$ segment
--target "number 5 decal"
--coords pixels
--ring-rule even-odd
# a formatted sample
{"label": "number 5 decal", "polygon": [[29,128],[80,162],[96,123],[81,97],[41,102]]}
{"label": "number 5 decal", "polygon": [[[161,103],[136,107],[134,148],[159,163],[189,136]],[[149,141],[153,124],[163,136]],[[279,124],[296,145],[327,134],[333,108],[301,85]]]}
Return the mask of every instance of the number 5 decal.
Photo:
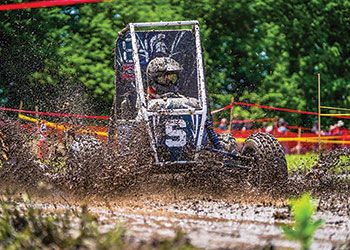
{"label": "number 5 decal", "polygon": [[174,137],[165,140],[165,144],[169,147],[183,147],[186,143],[186,132],[182,129],[180,128],[186,128],[186,124],[184,120],[180,119],[174,119],[166,122],[165,126],[165,130],[167,137]]}

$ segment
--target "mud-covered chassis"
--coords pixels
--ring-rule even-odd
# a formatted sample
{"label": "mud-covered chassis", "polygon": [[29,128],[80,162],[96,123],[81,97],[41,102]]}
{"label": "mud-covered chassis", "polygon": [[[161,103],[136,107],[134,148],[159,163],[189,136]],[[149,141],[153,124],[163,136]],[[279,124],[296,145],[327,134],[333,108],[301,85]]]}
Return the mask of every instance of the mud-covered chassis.
{"label": "mud-covered chassis", "polygon": [[[113,104],[109,126],[108,140],[113,149],[118,150],[120,154],[142,155],[139,160],[144,160],[145,151],[150,150],[153,155],[153,163],[164,170],[182,169],[190,164],[197,163],[201,160],[200,153],[206,150],[214,151],[226,166],[245,168],[251,173],[251,182],[257,184],[281,182],[287,179],[287,169],[284,151],[281,145],[272,135],[265,133],[257,133],[250,136],[245,142],[241,151],[238,151],[235,141],[228,135],[222,138],[215,134],[208,109],[202,53],[200,40],[199,25],[198,21],[182,21],[179,22],[131,23],[120,32],[116,41],[115,58],[115,69],[116,73],[115,82],[116,93]],[[157,60],[160,72],[156,72],[159,77],[173,72],[168,72],[171,67],[166,62],[174,62],[182,68],[176,72],[178,80],[170,87],[177,91],[170,91],[155,98],[149,98],[148,92],[150,87],[156,89],[157,80],[152,77],[148,66],[154,64]]]}

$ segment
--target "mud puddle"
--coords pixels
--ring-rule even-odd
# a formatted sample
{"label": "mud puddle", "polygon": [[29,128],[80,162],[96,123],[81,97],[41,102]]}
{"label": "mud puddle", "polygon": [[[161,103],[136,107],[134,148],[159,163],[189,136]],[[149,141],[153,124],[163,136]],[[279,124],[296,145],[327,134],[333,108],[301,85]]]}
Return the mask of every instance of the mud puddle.
{"label": "mud puddle", "polygon": [[[173,200],[168,198],[162,199],[162,196],[154,196],[125,199],[111,200],[107,203],[90,202],[89,210],[98,217],[101,232],[110,230],[120,223],[127,229],[128,235],[141,242],[170,237],[174,237],[178,230],[185,232],[193,245],[200,248],[209,249],[261,249],[267,246],[272,246],[278,249],[299,249],[299,245],[284,238],[280,226],[291,222],[288,206],[283,203],[271,205],[238,203],[223,199],[211,199],[200,197],[180,198]],[[340,215],[327,211],[318,211],[314,218],[321,218],[326,222],[316,233],[312,249],[344,249],[345,244],[350,242],[350,216]],[[51,212],[57,212],[74,209],[79,209],[79,204],[69,204],[58,199],[54,202],[51,200],[46,202],[42,199],[36,201],[34,205]]]}

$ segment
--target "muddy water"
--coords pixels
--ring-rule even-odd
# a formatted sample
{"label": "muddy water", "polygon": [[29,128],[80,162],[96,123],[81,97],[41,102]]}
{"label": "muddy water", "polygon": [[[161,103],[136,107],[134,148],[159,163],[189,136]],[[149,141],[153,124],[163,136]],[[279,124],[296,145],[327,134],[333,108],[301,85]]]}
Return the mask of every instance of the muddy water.
{"label": "muddy water", "polygon": [[[157,238],[171,237],[175,236],[176,231],[180,229],[186,232],[192,244],[198,247],[208,249],[261,249],[265,246],[273,246],[279,249],[298,249],[299,245],[286,239],[282,236],[280,225],[291,222],[288,207],[282,203],[271,205],[234,203],[224,199],[212,199],[196,197],[182,198],[169,198],[163,199],[162,195],[125,199],[113,199],[107,203],[91,202],[90,211],[98,216],[100,223],[100,231],[106,231],[112,229],[116,224],[121,223],[127,228],[128,234],[134,237],[139,241],[150,241]],[[328,211],[318,211],[314,218],[322,218],[326,222],[316,233],[312,249],[346,249],[345,244],[350,241],[350,220],[349,216],[338,215]],[[47,203],[42,200],[35,205],[50,211],[54,210],[61,211],[65,209],[77,208],[77,205],[70,205],[59,199]]]}

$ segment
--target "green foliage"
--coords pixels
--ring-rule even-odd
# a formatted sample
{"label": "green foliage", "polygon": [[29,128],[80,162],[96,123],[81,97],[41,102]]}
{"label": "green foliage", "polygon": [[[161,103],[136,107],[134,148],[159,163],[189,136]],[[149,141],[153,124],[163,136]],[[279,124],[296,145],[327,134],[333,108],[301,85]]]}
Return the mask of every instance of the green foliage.
{"label": "green foliage", "polygon": [[292,208],[292,214],[294,220],[292,226],[283,226],[283,232],[287,238],[297,241],[301,244],[301,249],[306,250],[310,248],[313,238],[315,231],[324,223],[321,219],[314,221],[312,217],[315,212],[316,207],[311,198],[309,194],[305,194],[298,199],[289,201]]}
{"label": "green foliage", "polygon": [[98,98],[104,102],[108,102],[110,106],[114,93],[114,54],[113,54],[117,33],[130,22],[173,20],[177,20],[182,19],[178,13],[179,11],[177,7],[173,8],[171,2],[167,1],[160,0],[151,2],[129,1],[116,1],[100,4],[78,6],[67,9],[65,13],[70,17],[71,23],[65,25],[56,38],[60,40],[64,45],[57,50],[61,58],[65,58],[66,62],[63,65],[63,70],[77,76],[78,80],[87,86],[92,92],[94,97]]}
{"label": "green foliage", "polygon": [[[136,249],[141,247],[128,240],[125,229],[119,224],[112,230],[102,233],[97,229],[100,225],[98,218],[89,212],[87,206],[83,206],[79,209],[71,209],[67,208],[64,212],[49,212],[35,206],[25,193],[22,197],[14,198],[10,195],[0,196],[0,248],[12,250],[21,249],[99,249],[103,250],[108,249]],[[142,249],[182,249],[186,250],[195,249],[189,242],[184,234],[179,231],[173,239],[165,239],[152,242],[152,245],[143,242]]]}
{"label": "green foliage", "polygon": [[[349,1],[326,1],[318,0],[306,2],[270,1],[253,0],[245,1],[222,0],[218,1],[198,1],[184,2],[184,16],[191,18],[202,17],[204,45],[206,51],[207,77],[209,85],[209,90],[214,102],[220,106],[228,103],[232,95],[243,100],[267,105],[313,111],[317,111],[317,83],[316,74],[321,72],[322,90],[322,103],[329,106],[346,107],[350,105],[348,92],[350,76],[348,69],[349,60],[345,55],[350,52],[350,47],[342,35],[349,32],[348,20],[346,16],[350,11]],[[265,112],[266,116],[282,116],[292,124],[300,124],[311,127],[314,117],[277,112]],[[245,117],[254,118],[255,110],[247,109],[251,112],[239,113]],[[322,124],[328,124],[335,121],[329,118],[324,118]]]}
{"label": "green foliage", "polygon": [[287,154],[286,157],[288,169],[290,171],[301,169],[306,170],[311,170],[311,169],[316,163],[318,159],[318,155],[315,153],[308,153],[306,154],[299,155],[297,154]]}
{"label": "green foliage", "polygon": [[[18,107],[19,101],[22,100],[26,103],[33,103],[33,100],[39,100],[41,96],[47,92],[42,90],[47,86],[60,83],[64,80],[64,73],[59,71],[63,61],[56,52],[60,42],[51,38],[51,34],[60,29],[65,16],[49,9],[28,9],[30,10],[0,11],[0,87],[7,95],[8,102],[4,103],[7,106],[14,106]],[[22,1],[5,1],[5,3],[18,2]]]}

